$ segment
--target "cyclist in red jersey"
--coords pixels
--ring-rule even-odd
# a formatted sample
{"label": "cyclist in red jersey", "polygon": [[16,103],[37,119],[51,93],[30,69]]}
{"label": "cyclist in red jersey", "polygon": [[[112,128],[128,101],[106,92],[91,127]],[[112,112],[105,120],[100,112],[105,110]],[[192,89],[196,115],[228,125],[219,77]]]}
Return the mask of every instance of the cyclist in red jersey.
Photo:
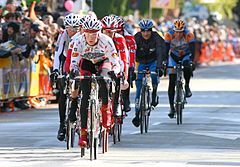
{"label": "cyclist in red jersey", "polygon": [[[135,64],[136,48],[136,42],[134,36],[133,36],[127,32],[124,28],[125,22],[122,17],[117,17],[117,27],[118,25],[117,32],[122,35],[123,35],[126,41],[127,46],[129,54],[128,56],[129,64],[129,68],[128,81],[130,85],[131,83],[131,82],[135,80],[136,76],[134,72],[135,68]],[[129,85],[128,89],[122,91],[122,95],[124,100],[124,109],[122,109],[126,112],[128,112],[131,110],[130,103],[129,92],[130,94],[130,87]]]}
{"label": "cyclist in red jersey", "polygon": [[[129,86],[128,81],[127,83],[128,77],[128,65],[129,67],[128,58],[128,51],[125,39],[123,36],[118,33],[116,33],[118,27],[117,25],[117,21],[115,17],[116,16],[106,16],[100,21],[102,21],[103,31],[103,33],[107,35],[111,38],[112,38],[116,48],[118,52],[120,57],[121,71],[123,74],[124,79],[123,83],[119,81],[118,79],[117,84],[120,84],[120,89],[116,90],[116,92],[113,97],[113,99],[118,99],[118,96],[115,95],[119,95],[119,91],[122,90],[126,90]],[[114,100],[114,106],[113,104],[114,111],[117,111],[119,101],[118,100]],[[117,114],[119,113],[115,113],[113,114]]]}

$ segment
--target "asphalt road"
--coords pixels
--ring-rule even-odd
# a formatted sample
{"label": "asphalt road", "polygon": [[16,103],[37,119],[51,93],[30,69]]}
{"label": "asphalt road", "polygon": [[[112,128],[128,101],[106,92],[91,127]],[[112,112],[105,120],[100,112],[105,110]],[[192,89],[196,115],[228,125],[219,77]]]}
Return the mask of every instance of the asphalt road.
{"label": "asphalt road", "polygon": [[58,115],[56,105],[50,105],[43,108],[20,112],[6,113],[0,114],[0,167],[16,167],[20,166],[25,167],[55,167],[96,166],[100,167],[117,166],[189,166],[240,166],[240,63],[227,64],[222,63],[207,67],[199,68],[195,73],[194,77],[191,82],[191,88],[194,95],[189,99],[184,112],[182,125],[176,125],[176,119],[168,119],[167,114],[169,109],[168,104],[167,89],[168,81],[165,77],[159,85],[160,105],[151,113],[149,133],[140,135],[138,127],[137,129],[131,124],[131,120],[134,115],[134,90],[131,96],[132,106],[132,110],[124,121],[123,133],[121,142],[114,145],[111,138],[109,151],[105,154],[99,154],[99,159],[91,162],[87,152],[85,157],[80,158],[80,149],[76,146],[70,150],[66,150],[66,142],[59,142],[56,137],[58,126]]}

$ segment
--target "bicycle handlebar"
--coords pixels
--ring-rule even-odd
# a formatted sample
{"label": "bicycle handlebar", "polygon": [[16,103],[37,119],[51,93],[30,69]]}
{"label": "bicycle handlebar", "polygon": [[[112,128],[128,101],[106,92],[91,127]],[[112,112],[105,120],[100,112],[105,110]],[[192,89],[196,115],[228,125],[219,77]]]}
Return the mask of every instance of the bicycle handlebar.
{"label": "bicycle handlebar", "polygon": [[140,70],[142,71],[134,71],[135,73],[140,74],[156,74],[157,76],[157,72],[144,70]]}
{"label": "bicycle handlebar", "polygon": [[111,80],[111,78],[110,77],[100,76],[92,75],[90,76],[79,76],[75,77],[75,81],[77,79],[93,79],[102,80],[100,79],[105,80]]}

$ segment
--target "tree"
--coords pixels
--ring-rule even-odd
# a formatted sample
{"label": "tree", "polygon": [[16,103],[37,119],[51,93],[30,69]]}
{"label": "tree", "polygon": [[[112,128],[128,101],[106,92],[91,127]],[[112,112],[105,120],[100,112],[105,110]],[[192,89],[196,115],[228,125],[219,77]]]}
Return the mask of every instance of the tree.
{"label": "tree", "polygon": [[94,0],[93,3],[93,10],[97,15],[100,18],[106,15],[112,14],[121,15],[121,16],[126,15],[134,12],[133,11],[133,10],[128,7],[129,5],[129,0]]}

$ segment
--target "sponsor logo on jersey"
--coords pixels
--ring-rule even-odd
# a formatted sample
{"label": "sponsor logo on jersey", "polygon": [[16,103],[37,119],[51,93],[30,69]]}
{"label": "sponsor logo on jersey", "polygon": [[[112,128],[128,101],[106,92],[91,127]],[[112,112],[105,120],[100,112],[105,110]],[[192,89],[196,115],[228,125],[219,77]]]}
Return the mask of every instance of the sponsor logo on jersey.
{"label": "sponsor logo on jersey", "polygon": [[112,56],[113,58],[117,58],[118,56],[118,54],[117,53],[113,53]]}
{"label": "sponsor logo on jersey", "polygon": [[[79,53],[74,52],[73,54],[72,52],[72,57],[78,57],[79,55]],[[75,48],[74,47],[74,49],[75,49]]]}

